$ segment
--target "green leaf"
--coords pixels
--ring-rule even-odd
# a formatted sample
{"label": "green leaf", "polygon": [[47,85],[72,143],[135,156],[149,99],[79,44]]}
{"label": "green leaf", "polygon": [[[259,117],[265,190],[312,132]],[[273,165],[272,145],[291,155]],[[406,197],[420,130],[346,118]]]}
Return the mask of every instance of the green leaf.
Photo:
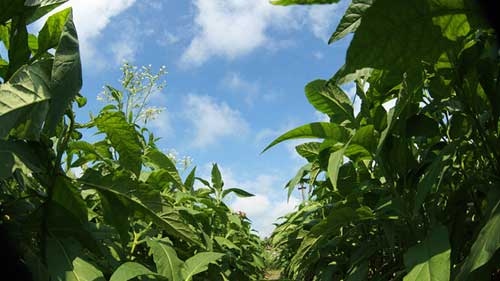
{"label": "green leaf", "polygon": [[212,252],[203,252],[199,253],[185,261],[181,269],[182,276],[184,281],[188,281],[192,280],[192,277],[197,274],[208,270],[208,265],[215,262],[224,256],[224,254]]}
{"label": "green leaf", "polygon": [[471,273],[486,264],[494,255],[500,247],[500,200],[492,210],[491,214],[483,227],[479,233],[471,248],[469,253],[464,262],[456,279],[458,281],[466,281]]}
{"label": "green leaf", "polygon": [[251,197],[255,196],[255,195],[248,192],[242,189],[236,188],[231,188],[224,190],[222,193],[222,198],[224,198],[228,195],[232,193],[234,193],[236,196],[245,198],[247,197]]}
{"label": "green leaf", "polygon": [[344,161],[344,155],[348,145],[347,145],[342,148],[332,153],[329,158],[328,165],[328,175],[334,189],[334,190],[338,190],[337,184],[339,176],[340,167],[343,165]]}
{"label": "green leaf", "polygon": [[309,83],[305,88],[306,96],[308,100],[317,110],[330,116],[331,119],[335,120],[335,123],[340,123],[347,120],[353,122],[354,118],[352,104],[349,98],[341,88],[336,85],[323,80],[316,80]]}
{"label": "green leaf", "polygon": [[416,0],[399,1],[385,0],[377,0],[365,11],[362,21],[357,29],[347,52],[345,70],[343,70],[345,74],[353,73],[357,70],[368,67],[377,69],[395,71],[399,76],[405,72],[420,75],[421,61],[432,62],[437,60],[448,43],[442,36],[441,31],[433,22],[430,8],[426,1]]}
{"label": "green leaf", "polygon": [[68,1],[66,0],[26,0],[25,2],[25,6],[30,6],[32,7],[30,15],[27,20],[27,23],[30,24],[34,22],[47,14],[51,11],[58,7]]}
{"label": "green leaf", "polygon": [[455,152],[457,144],[455,143],[451,143],[446,145],[446,146],[433,161],[431,165],[427,169],[424,175],[418,184],[417,188],[417,192],[415,200],[414,211],[415,212],[419,210],[427,195],[431,192],[436,192],[440,185],[446,171],[450,168],[451,164],[452,157]]}
{"label": "green leaf", "polygon": [[57,176],[53,188],[53,196],[52,200],[56,202],[63,207],[82,223],[88,222],[88,216],[87,207],[85,202],[76,188],[70,183],[68,179],[62,176]]}
{"label": "green leaf", "polygon": [[140,202],[133,199],[126,195],[104,186],[83,181],[80,180],[81,183],[89,187],[97,190],[101,193],[105,194],[105,196],[114,196],[116,199],[121,201],[128,208],[144,216],[149,219],[155,224],[165,230],[168,234],[192,243],[197,244],[201,243],[196,235],[191,228],[182,221],[177,211],[165,207],[163,208],[164,212],[160,216]]}
{"label": "green leaf", "polygon": [[28,33],[24,16],[20,15],[13,18],[11,23],[10,42],[10,47],[8,50],[9,63],[9,67],[5,78],[8,79],[19,69],[24,65],[28,63],[31,55],[31,51],[28,44]]}
{"label": "green leaf", "polygon": [[67,21],[69,16],[71,15],[71,8],[68,8],[49,17],[40,31],[38,37],[38,43],[39,47],[37,52],[37,56],[43,55],[47,51],[52,48],[57,47],[59,43]]}
{"label": "green leaf", "polygon": [[[111,276],[109,281],[125,281],[129,280],[146,275],[153,276],[161,277],[162,275],[153,272],[144,266],[138,263],[134,262],[126,262],[116,269]],[[173,279],[167,279],[170,281]]]}
{"label": "green leaf", "polygon": [[228,239],[224,237],[219,236],[215,236],[214,239],[217,243],[218,244],[222,247],[224,246],[228,248],[229,249],[234,249],[240,251],[242,249]]}
{"label": "green leaf", "polygon": [[170,246],[161,241],[155,240],[148,240],[147,243],[151,250],[153,257],[155,263],[157,268],[157,272],[163,276],[164,276],[170,281],[182,281],[181,272],[181,267],[183,263],[178,257],[174,249]]}
{"label": "green leaf", "polygon": [[193,190],[195,181],[196,167],[194,167],[186,178],[184,185],[187,189],[192,191]]}
{"label": "green leaf", "polygon": [[[46,103],[50,100],[51,94],[49,86],[50,82],[50,62],[41,62],[28,66],[24,66],[5,83],[0,85],[0,138],[4,138],[14,128],[18,126],[23,126],[25,132],[35,140],[39,138],[39,132],[45,119],[46,107],[36,107],[37,104]],[[31,115],[32,110],[41,114]]]}
{"label": "green leaf", "polygon": [[309,173],[312,167],[312,163],[307,163],[299,169],[294,178],[289,181],[286,186],[287,189],[288,187],[288,194],[287,201],[290,198],[297,185],[298,185],[304,176],[308,173]]}
{"label": "green leaf", "polygon": [[443,226],[436,226],[431,232],[425,240],[418,244],[408,249],[404,256],[404,261],[408,274],[402,279],[405,281],[446,281],[450,280],[450,252],[451,252],[447,229]]}
{"label": "green leaf", "polygon": [[0,0],[0,25],[5,23],[6,22],[14,16],[18,15],[23,11],[24,5],[25,0]]}
{"label": "green leaf", "polygon": [[166,172],[165,176],[179,188],[184,189],[184,186],[181,178],[175,165],[170,158],[169,158],[163,153],[156,149],[148,149],[144,157],[145,161],[145,165],[146,165],[154,169],[162,169]]}
{"label": "green leaf", "polygon": [[84,280],[101,281],[105,281],[103,274],[92,264],[82,258],[83,254],[80,245],[75,241],[71,239],[60,239],[50,238],[47,242],[47,262],[48,270],[52,280],[59,281],[79,281]]}
{"label": "green leaf", "polygon": [[[99,197],[100,195],[103,217],[104,221],[115,228],[119,235],[121,240],[122,244],[126,245],[130,239],[129,231],[130,227],[129,220],[130,212],[127,208],[127,205],[118,197],[106,192],[99,192]],[[115,210],[121,210],[118,212]]]}
{"label": "green leaf", "polygon": [[[137,133],[133,125],[128,123],[123,112],[111,112],[107,111],[101,113],[94,121],[99,131],[104,132],[114,148],[115,148],[119,155],[118,161],[122,167],[131,171],[138,176],[139,176],[142,164],[141,156],[142,154],[142,147]],[[157,154],[153,152],[153,156]]]}
{"label": "green leaf", "polygon": [[14,141],[0,140],[0,153],[2,161],[0,164],[0,179],[6,178],[11,176],[15,169],[19,168],[23,169],[24,165],[33,173],[43,173],[47,172],[47,167],[45,166],[48,160],[48,156],[42,152],[43,149],[35,144],[22,141]]}
{"label": "green leaf", "polygon": [[57,125],[61,120],[66,110],[70,107],[71,103],[78,94],[82,86],[82,73],[79,49],[79,45],[75,26],[73,20],[71,9],[66,19],[62,33],[54,56],[54,60],[52,70],[51,88],[53,96],[51,100],[49,110],[44,128],[51,136],[54,132]]}
{"label": "green leaf", "polygon": [[295,149],[299,155],[300,155],[305,158],[310,162],[318,157],[319,155],[321,143],[317,142],[307,142],[309,143],[304,143],[296,146]]}
{"label": "green leaf", "polygon": [[320,4],[328,4],[337,3],[341,0],[271,0],[271,4],[276,5],[280,5],[284,6],[291,5],[301,5]]}
{"label": "green leaf", "polygon": [[222,179],[221,173],[219,169],[217,164],[213,164],[213,166],[211,172],[211,177],[212,187],[219,193],[221,193],[223,188],[224,183]]}
{"label": "green leaf", "polygon": [[357,29],[361,22],[363,16],[365,12],[372,4],[374,0],[353,0],[350,5],[347,9],[339,23],[335,31],[332,35],[328,42],[330,44],[345,37],[348,34],[353,32]]}
{"label": "green leaf", "polygon": [[345,129],[336,124],[323,122],[316,122],[301,126],[291,130],[280,136],[276,139],[263,150],[262,153],[266,151],[277,144],[287,140],[303,138],[312,138],[329,139],[337,141],[343,141],[346,135]]}

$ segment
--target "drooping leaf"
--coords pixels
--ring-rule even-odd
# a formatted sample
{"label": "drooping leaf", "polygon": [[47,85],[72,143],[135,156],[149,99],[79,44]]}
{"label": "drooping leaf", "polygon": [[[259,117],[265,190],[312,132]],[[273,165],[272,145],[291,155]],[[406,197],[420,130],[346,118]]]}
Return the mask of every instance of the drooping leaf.
{"label": "drooping leaf", "polygon": [[61,39],[61,36],[69,16],[71,15],[71,10],[72,9],[68,8],[49,17],[40,31],[38,37],[38,47],[37,56],[41,55],[50,49],[57,47]]}
{"label": "drooping leaf", "polygon": [[332,35],[328,42],[330,44],[345,37],[348,34],[353,32],[357,29],[361,22],[363,15],[368,8],[373,4],[373,0],[353,0],[340,21],[335,31]]}
{"label": "drooping leaf", "polygon": [[264,152],[277,144],[287,140],[303,138],[309,138],[330,139],[336,141],[343,141],[346,135],[345,129],[336,124],[323,122],[316,122],[301,126],[291,130],[280,136],[265,148],[262,152]]}
{"label": "drooping leaf", "polygon": [[212,252],[201,252],[190,258],[185,261],[181,268],[181,273],[184,281],[191,281],[193,276],[197,274],[205,271],[208,269],[208,265],[215,262],[224,256],[224,254]]}
{"label": "drooping leaf", "polygon": [[456,280],[461,281],[467,280],[470,274],[484,265],[489,261],[500,248],[500,200],[493,209],[490,215],[473,244],[458,274]]}
{"label": "drooping leaf", "polygon": [[404,261],[408,274],[402,279],[405,281],[446,281],[450,280],[450,252],[451,252],[447,229],[443,226],[436,226],[431,232],[425,240],[418,244],[408,249],[404,256]]}
{"label": "drooping leaf", "polygon": [[132,124],[127,123],[126,119],[123,112],[111,112],[107,111],[101,113],[94,121],[98,129],[102,132],[104,132],[114,148],[115,148],[119,155],[119,159],[118,160],[121,166],[133,172],[138,176],[140,173],[142,162],[141,160],[142,150],[141,144],[139,140],[138,134]]}
{"label": "drooping leaf", "polygon": [[236,188],[231,188],[224,190],[222,193],[222,198],[224,198],[228,195],[232,193],[234,193],[236,196],[245,198],[248,197],[253,197],[254,195],[242,189]]}
{"label": "drooping leaf", "polygon": [[83,255],[81,247],[74,239],[62,239],[50,238],[47,242],[47,262],[48,270],[52,280],[63,281],[79,281],[84,280],[101,281],[105,281],[103,274],[92,264],[82,258]]}
{"label": "drooping leaf", "polygon": [[[45,121],[46,107],[36,107],[37,104],[46,103],[51,99],[50,84],[50,69],[51,65],[49,61],[37,62],[32,65],[22,67],[10,80],[3,84],[0,84],[0,138],[5,137],[14,128],[21,126],[25,127],[23,131],[34,139],[38,139],[43,122]],[[32,110],[41,114],[31,114]]]}
{"label": "drooping leaf", "polygon": [[[126,262],[116,269],[110,277],[110,281],[125,281],[133,279],[138,277],[145,276],[149,276],[162,277],[162,275],[155,273],[148,269],[144,266],[138,263],[134,262]],[[170,281],[173,279],[167,279]]]}
{"label": "drooping leaf", "polygon": [[344,160],[344,155],[347,148],[347,145],[342,148],[332,153],[329,158],[328,165],[328,175],[334,189],[334,191],[338,189],[337,185],[338,181],[340,168],[343,164]]}
{"label": "drooping leaf", "polygon": [[172,247],[161,241],[153,240],[148,240],[147,243],[151,250],[153,257],[155,263],[157,268],[157,272],[161,275],[166,277],[170,281],[183,281],[181,274],[181,267],[183,263],[178,257],[175,251]]}
{"label": "drooping leaf", "polygon": [[126,195],[104,186],[83,181],[79,181],[84,185],[90,188],[95,189],[107,196],[114,197],[122,202],[129,209],[142,215],[164,230],[171,235],[195,244],[200,244],[199,240],[191,228],[182,221],[177,211],[164,207],[163,209],[163,213],[159,215],[140,202],[131,198]]}
{"label": "drooping leaf", "polygon": [[316,80],[309,83],[305,88],[306,96],[308,100],[317,110],[330,116],[331,119],[335,120],[335,123],[340,123],[347,120],[348,121],[353,122],[354,118],[353,109],[350,99],[341,88],[336,85],[323,80]]}
{"label": "drooping leaf", "polygon": [[51,87],[52,97],[44,128],[45,131],[52,135],[57,125],[61,120],[66,110],[70,107],[71,103],[78,94],[82,86],[82,73],[78,41],[76,29],[74,24],[72,11],[70,10],[65,22],[54,57],[53,67],[52,68]]}
{"label": "drooping leaf", "polygon": [[182,180],[177,169],[175,165],[170,158],[169,158],[163,153],[156,149],[148,149],[145,155],[145,164],[150,167],[154,169],[162,169],[166,172],[165,176],[171,181],[179,188],[184,189],[184,184],[183,186]]}
{"label": "drooping leaf", "polygon": [[271,0],[271,4],[276,5],[284,5],[282,6],[291,5],[302,5],[321,4],[328,4],[337,3],[341,0]]}

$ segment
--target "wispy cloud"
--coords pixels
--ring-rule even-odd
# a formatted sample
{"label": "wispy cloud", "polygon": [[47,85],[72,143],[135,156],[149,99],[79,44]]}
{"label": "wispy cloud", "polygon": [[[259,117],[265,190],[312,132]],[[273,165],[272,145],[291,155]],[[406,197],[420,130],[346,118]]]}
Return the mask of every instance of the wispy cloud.
{"label": "wispy cloud", "polygon": [[260,86],[259,82],[255,81],[249,81],[243,78],[239,73],[235,72],[231,72],[226,74],[224,78],[222,79],[221,83],[224,88],[228,89],[238,95],[241,95],[244,99],[245,103],[251,106],[256,98],[257,98],[260,91]]}
{"label": "wispy cloud", "polygon": [[195,147],[202,148],[215,143],[221,138],[230,137],[237,137],[246,133],[249,129],[249,125],[238,110],[232,108],[224,102],[218,102],[214,100],[210,96],[189,94],[186,98],[183,113],[193,127],[194,133],[192,144]]}

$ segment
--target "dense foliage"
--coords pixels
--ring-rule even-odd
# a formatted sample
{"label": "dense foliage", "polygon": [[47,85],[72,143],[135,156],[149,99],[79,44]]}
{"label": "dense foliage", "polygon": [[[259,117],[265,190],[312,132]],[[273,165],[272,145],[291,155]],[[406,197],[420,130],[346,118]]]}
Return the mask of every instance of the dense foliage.
{"label": "dense foliage", "polygon": [[[28,33],[27,26],[62,4],[66,0],[0,0],[0,39],[7,51],[7,57],[0,57],[0,200],[1,226],[8,234],[9,242],[16,245],[22,260],[33,274],[33,280],[143,280],[156,279],[174,281],[205,280],[259,280],[264,264],[260,255],[262,248],[260,240],[251,230],[249,221],[244,214],[232,212],[222,200],[230,194],[247,197],[252,195],[238,188],[225,188],[218,166],[214,164],[210,182],[197,177],[193,168],[186,178],[182,179],[175,162],[156,146],[157,138],[144,126],[157,109],[144,108],[150,94],[160,86],[158,79],[163,72],[153,75],[149,68],[142,71],[125,66],[121,90],[108,85],[105,91],[111,102],[87,123],[78,123],[72,108],[74,104],[83,107],[86,99],[79,94],[82,84],[79,46],[71,9],[65,9],[49,17],[37,36]],[[91,142],[82,138],[85,131],[95,133]],[[195,181],[199,181],[203,187],[195,187]]]}
{"label": "dense foliage", "polygon": [[[279,261],[285,269],[284,275],[294,280],[489,280],[499,278],[500,246],[500,89],[499,52],[495,33],[482,18],[475,1],[463,0],[352,0],[330,41],[334,42],[354,32],[347,54],[345,65],[329,80],[316,80],[304,87],[308,100],[317,110],[329,116],[330,122],[319,122],[303,125],[284,134],[271,143],[269,147],[286,140],[298,138],[312,138],[320,140],[297,145],[296,150],[308,162],[287,185],[290,193],[297,185],[309,185],[309,196],[294,213],[288,214],[272,235],[273,244],[281,249]],[[356,86],[355,100],[351,100],[343,88],[349,81]],[[273,1],[283,5],[293,4],[337,2],[333,1],[291,1]],[[359,112],[352,107],[360,102]]]}

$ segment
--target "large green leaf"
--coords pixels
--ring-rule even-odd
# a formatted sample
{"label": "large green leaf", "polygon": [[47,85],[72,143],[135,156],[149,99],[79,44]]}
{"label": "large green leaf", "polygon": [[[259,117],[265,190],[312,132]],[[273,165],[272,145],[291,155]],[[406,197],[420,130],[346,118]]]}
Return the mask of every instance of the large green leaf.
{"label": "large green leaf", "polygon": [[500,200],[493,209],[486,223],[479,233],[478,238],[474,241],[469,254],[466,258],[461,268],[456,280],[461,281],[466,280],[472,272],[486,264],[490,260],[500,247]]}
{"label": "large green leaf", "polygon": [[57,125],[61,120],[66,110],[70,107],[71,103],[78,94],[82,86],[82,73],[79,49],[79,45],[75,26],[73,20],[72,12],[70,12],[66,19],[56,51],[54,56],[54,60],[52,69],[51,86],[52,97],[44,128],[51,136],[53,134]]}
{"label": "large green leaf", "polygon": [[347,148],[347,145],[342,148],[332,153],[329,158],[328,165],[328,175],[334,189],[334,190],[338,190],[337,184],[339,175],[340,167],[343,165],[344,161],[344,155]]}
{"label": "large green leaf", "polygon": [[341,0],[271,0],[271,3],[274,5],[284,5],[282,6],[291,5],[301,5],[320,4],[328,4],[337,3]]}
{"label": "large green leaf", "polygon": [[222,176],[217,164],[213,164],[212,170],[211,171],[211,175],[212,187],[220,194],[222,191],[224,183],[222,179]]}
{"label": "large green leaf", "polygon": [[354,118],[352,104],[349,98],[341,88],[336,85],[323,80],[316,80],[309,83],[305,88],[306,97],[309,101],[317,110],[330,116],[331,119],[336,121],[333,123],[340,123],[347,120],[353,122]]}
{"label": "large green leaf", "polygon": [[[46,110],[42,107],[34,107],[38,104],[45,103],[51,98],[50,86],[50,69],[51,65],[49,61],[32,64],[31,66],[24,66],[5,83],[0,85],[0,138],[4,137],[14,128],[18,126],[24,126],[26,132],[33,132],[28,134],[33,136],[34,140],[38,138],[40,129],[45,119]],[[42,114],[36,119],[31,117],[28,121],[27,118],[31,111],[38,111],[39,109]]]}
{"label": "large green leaf", "polygon": [[144,157],[145,161],[145,165],[146,165],[154,169],[162,169],[166,172],[165,177],[179,188],[184,189],[184,186],[182,180],[176,167],[172,160],[163,153],[156,149],[148,149]]}
{"label": "large green leaf", "polygon": [[304,143],[296,146],[295,149],[299,155],[300,155],[305,158],[310,162],[316,158],[318,157],[320,150],[321,143],[317,142],[307,142],[309,143]]}
{"label": "large green leaf", "polygon": [[[116,269],[111,276],[109,281],[125,281],[144,276],[149,276],[162,277],[162,275],[153,272],[148,269],[144,266],[138,263],[134,262],[126,262]],[[174,279],[169,279],[167,280],[171,281]]]}
{"label": "large green leaf", "polygon": [[347,52],[346,63],[344,73],[353,73],[357,70],[367,67],[394,71],[401,75],[405,72],[419,75],[422,61],[433,62],[437,60],[442,50],[449,42],[442,37],[440,28],[434,25],[430,8],[426,1],[416,0],[399,1],[385,0],[377,0],[366,11]]}
{"label": "large green leaf", "polygon": [[47,169],[46,164],[48,160],[48,156],[42,152],[43,148],[33,143],[28,143],[23,141],[5,140],[0,140],[0,156],[2,160],[0,164],[0,180],[11,176],[14,171],[18,168],[22,169],[26,167],[33,173],[46,173]]}
{"label": "large green leaf", "polygon": [[133,199],[126,195],[107,187],[92,183],[80,180],[80,182],[90,188],[95,189],[106,196],[113,197],[120,201],[131,210],[140,214],[147,218],[171,235],[192,243],[200,244],[199,239],[191,228],[182,221],[177,211],[164,207],[163,209],[163,213],[159,215],[139,201]]}
{"label": "large green leaf", "polygon": [[308,173],[309,173],[312,167],[312,163],[307,163],[298,170],[294,178],[291,179],[287,184],[285,188],[289,189],[288,190],[288,194],[287,199],[289,200],[292,194],[296,187],[301,181],[304,176]]}
{"label": "large green leaf", "polygon": [[79,223],[84,223],[88,221],[88,213],[86,204],[82,197],[80,193],[71,183],[68,179],[62,176],[57,176],[54,182],[53,191],[53,196],[52,200],[62,206],[76,218],[81,222]]}
{"label": "large green leaf", "polygon": [[20,16],[13,17],[11,24],[10,41],[10,47],[8,50],[9,61],[9,65],[5,79],[8,79],[19,69],[24,65],[28,63],[31,55],[31,51],[28,44],[28,33],[26,24],[25,19],[23,15],[18,15]]}
{"label": "large green leaf", "polygon": [[118,161],[122,167],[131,171],[139,176],[142,164],[141,156],[142,154],[142,149],[138,134],[133,125],[128,123],[123,112],[116,112],[104,111],[94,121],[98,129],[102,132],[104,132],[114,148],[115,148],[119,155]]}
{"label": "large green leaf", "polygon": [[353,0],[343,16],[335,31],[332,35],[328,42],[330,44],[344,37],[348,34],[353,32],[357,29],[361,22],[363,16],[365,12],[372,4],[374,0]]}
{"label": "large green leaf", "polygon": [[164,242],[155,240],[148,240],[147,243],[151,250],[153,257],[155,263],[157,268],[157,272],[163,276],[164,276],[170,281],[182,281],[181,271],[181,267],[183,263],[178,257],[175,250]]}
{"label": "large green leaf", "polygon": [[184,281],[191,281],[193,276],[197,274],[205,271],[208,269],[208,265],[215,262],[224,256],[224,254],[212,252],[201,252],[190,258],[186,260],[181,269],[182,276]]}
{"label": "large green leaf", "polygon": [[62,239],[50,238],[47,242],[47,262],[48,270],[52,280],[63,281],[80,281],[84,280],[93,281],[105,281],[103,274],[92,264],[82,258],[83,254],[80,245],[75,241],[71,239]]}
{"label": "large green leaf", "polygon": [[43,27],[40,31],[38,37],[38,47],[37,56],[41,55],[50,49],[58,46],[60,39],[69,16],[71,15],[71,10],[72,9],[68,8],[53,15],[48,18]]}
{"label": "large green leaf", "polygon": [[409,273],[402,279],[405,281],[450,281],[450,252],[451,252],[447,229],[443,226],[436,226],[431,232],[426,239],[419,244],[408,249],[404,256],[405,266]]}
{"label": "large green leaf", "polygon": [[336,124],[323,122],[316,122],[301,126],[291,130],[280,136],[276,139],[263,150],[264,152],[277,144],[287,140],[303,138],[310,138],[329,139],[337,141],[343,141],[347,134],[345,129]]}

